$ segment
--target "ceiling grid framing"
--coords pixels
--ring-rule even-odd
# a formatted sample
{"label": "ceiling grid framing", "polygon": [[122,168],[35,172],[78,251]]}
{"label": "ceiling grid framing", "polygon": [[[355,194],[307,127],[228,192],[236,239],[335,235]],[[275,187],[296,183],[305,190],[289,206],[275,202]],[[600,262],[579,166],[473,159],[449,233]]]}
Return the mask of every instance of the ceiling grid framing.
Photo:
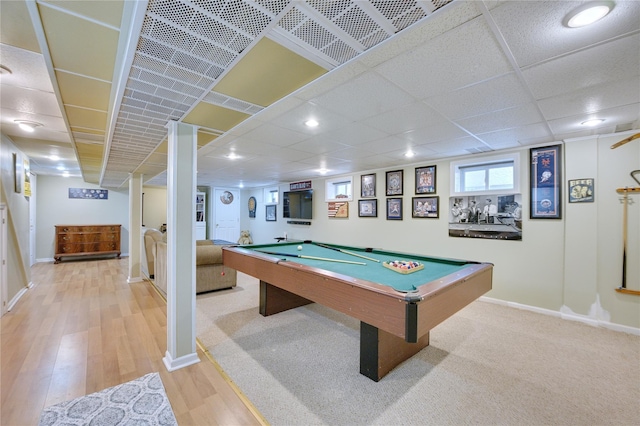
{"label": "ceiling grid framing", "polygon": [[[435,11],[453,0],[407,1],[373,0],[367,1],[335,0],[149,0],[121,103],[116,114],[116,121],[100,184],[109,187],[120,187],[127,182],[128,175],[143,165],[166,138],[166,122],[183,120],[199,102],[203,102],[252,116],[265,107],[214,91],[215,86],[261,37],[286,38],[288,43],[301,47],[305,55],[320,63],[329,64],[331,69],[343,64],[428,15],[431,5]],[[225,131],[203,127],[221,136]]]}

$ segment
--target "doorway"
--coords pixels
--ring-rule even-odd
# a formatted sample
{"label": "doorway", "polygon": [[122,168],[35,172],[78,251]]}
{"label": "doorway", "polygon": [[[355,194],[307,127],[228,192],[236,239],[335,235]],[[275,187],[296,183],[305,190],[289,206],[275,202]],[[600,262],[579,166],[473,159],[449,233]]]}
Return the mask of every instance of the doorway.
{"label": "doorway", "polygon": [[234,242],[238,240],[240,233],[240,195],[238,191],[230,189],[224,189],[216,188],[214,190],[213,203],[213,239]]}

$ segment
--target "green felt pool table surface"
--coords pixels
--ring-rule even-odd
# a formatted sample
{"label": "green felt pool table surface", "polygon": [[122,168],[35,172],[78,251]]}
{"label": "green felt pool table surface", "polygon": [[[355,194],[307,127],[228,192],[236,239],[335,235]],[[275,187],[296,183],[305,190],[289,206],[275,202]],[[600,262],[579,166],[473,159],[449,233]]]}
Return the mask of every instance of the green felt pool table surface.
{"label": "green felt pool table surface", "polygon": [[[410,292],[416,290],[420,286],[461,270],[471,262],[457,260],[445,259],[374,249],[369,249],[323,243],[320,244],[343,250],[378,260],[377,262],[307,242],[282,242],[274,244],[244,246],[244,248],[261,252],[279,253],[276,257],[313,267],[318,268],[388,286],[400,292]],[[424,269],[407,274],[403,274],[384,267],[382,263],[397,260],[418,262],[424,265]],[[342,261],[364,263],[358,264],[344,263],[296,257],[301,255],[334,259]],[[303,250],[297,250],[300,245]]]}

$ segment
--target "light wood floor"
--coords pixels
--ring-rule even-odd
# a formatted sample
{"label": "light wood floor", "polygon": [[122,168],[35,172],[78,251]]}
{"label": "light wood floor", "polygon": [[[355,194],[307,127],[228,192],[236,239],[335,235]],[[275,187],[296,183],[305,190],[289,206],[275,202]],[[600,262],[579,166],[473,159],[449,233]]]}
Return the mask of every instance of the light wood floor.
{"label": "light wood floor", "polygon": [[44,407],[91,393],[132,380],[152,372],[159,372],[179,425],[258,425],[267,423],[243,396],[235,391],[233,385],[210,359],[199,349],[200,363],[169,373],[162,362],[166,347],[166,304],[149,282],[127,284],[128,258],[39,264],[32,268],[32,282],[36,285],[26,293],[13,309],[0,320],[1,339],[0,344],[1,385],[0,390],[0,424],[4,426],[37,425],[41,411]]}

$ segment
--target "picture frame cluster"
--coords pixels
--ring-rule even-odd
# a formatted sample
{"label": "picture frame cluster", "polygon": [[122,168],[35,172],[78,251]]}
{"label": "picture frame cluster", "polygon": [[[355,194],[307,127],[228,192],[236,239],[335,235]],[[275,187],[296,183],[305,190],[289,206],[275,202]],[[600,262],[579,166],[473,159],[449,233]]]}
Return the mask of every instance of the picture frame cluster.
{"label": "picture frame cluster", "polygon": [[[439,197],[435,195],[437,186],[437,165],[415,167],[415,183],[414,192],[416,196],[411,198],[411,218],[439,218]],[[404,170],[392,170],[385,173],[386,220],[403,220]],[[376,173],[361,174],[361,198],[358,202],[358,217],[378,217],[378,202],[376,198]]]}

